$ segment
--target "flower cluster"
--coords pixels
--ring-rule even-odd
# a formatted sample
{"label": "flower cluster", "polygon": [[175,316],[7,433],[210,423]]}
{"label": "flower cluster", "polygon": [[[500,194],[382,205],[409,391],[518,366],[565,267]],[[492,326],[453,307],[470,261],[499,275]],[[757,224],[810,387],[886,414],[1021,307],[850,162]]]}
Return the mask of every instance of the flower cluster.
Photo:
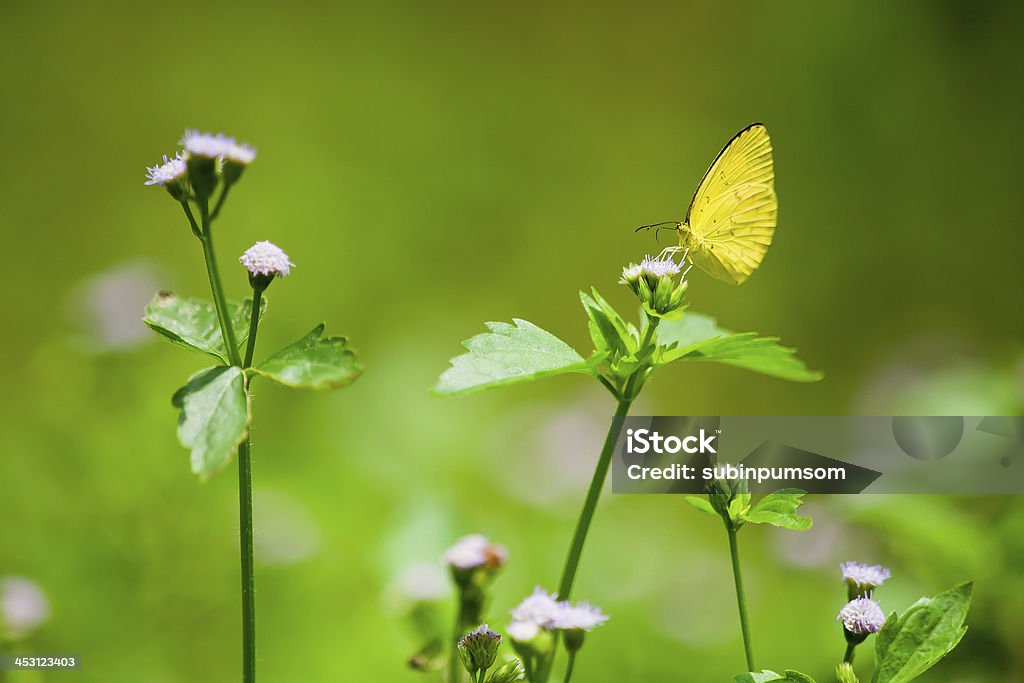
{"label": "flower cluster", "polygon": [[491,571],[495,571],[501,568],[507,561],[507,552],[505,548],[490,541],[487,537],[480,534],[471,534],[461,538],[445,552],[444,561],[456,572],[471,571],[477,569],[485,569]]}
{"label": "flower cluster", "polygon": [[571,652],[578,650],[583,644],[584,635],[609,619],[598,607],[584,601],[574,605],[567,601],[558,601],[556,597],[538,586],[531,595],[526,598],[511,611],[512,621],[508,628],[509,636],[517,646],[527,653],[532,653],[549,641],[548,633],[554,631],[562,632],[564,641]]}
{"label": "flower cluster", "polygon": [[[664,318],[672,318],[680,315],[688,284],[686,277],[689,267],[684,270],[685,258],[676,264],[670,253],[662,257],[646,256],[639,264],[631,263],[623,269],[620,283],[627,285],[637,297],[649,315]],[[679,282],[674,279],[682,273]]]}
{"label": "flower cluster", "polygon": [[477,672],[481,670],[485,671],[493,665],[502,640],[501,635],[490,629],[486,623],[459,638],[457,645],[458,651],[464,666],[471,676],[475,676]]}
{"label": "flower cluster", "polygon": [[245,168],[256,159],[256,149],[222,133],[212,134],[187,129],[180,142],[184,150],[176,153],[173,159],[164,154],[162,163],[148,168],[146,184],[163,186],[176,201],[183,202],[193,198],[209,198],[219,182],[223,180],[225,189],[236,183]]}
{"label": "flower cluster", "polygon": [[855,562],[847,562],[840,565],[843,580],[848,586],[849,600],[839,612],[836,621],[841,622],[845,639],[851,648],[864,641],[870,634],[877,633],[886,622],[886,617],[879,603],[873,599],[873,590],[891,577],[891,571],[880,565],[871,566]]}

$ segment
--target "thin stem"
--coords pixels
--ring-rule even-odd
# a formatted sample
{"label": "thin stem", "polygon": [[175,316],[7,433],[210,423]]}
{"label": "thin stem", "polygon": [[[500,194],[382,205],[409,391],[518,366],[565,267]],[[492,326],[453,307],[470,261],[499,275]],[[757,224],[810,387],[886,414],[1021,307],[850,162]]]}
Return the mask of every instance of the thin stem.
{"label": "thin stem", "polygon": [[250,367],[252,362],[258,329],[260,309],[263,290],[255,287],[253,291],[252,305],[248,335],[243,363],[244,368]]}
{"label": "thin stem", "polygon": [[852,664],[853,663],[856,645],[848,642],[846,649],[843,661],[846,663]]}
{"label": "thin stem", "polygon": [[564,683],[570,683],[570,681],[573,671],[576,656],[576,652],[570,651],[568,654],[568,661],[564,679]]}
{"label": "thin stem", "polygon": [[451,644],[451,651],[449,659],[448,674],[448,683],[458,683],[461,677],[461,663],[458,648],[458,642],[464,632],[463,622],[465,621],[464,612],[464,602],[461,588],[456,597],[457,601],[455,613],[455,620]]}
{"label": "thin stem", "polygon": [[230,184],[225,183],[213,210],[210,215],[210,221],[215,220],[219,215],[222,207],[226,199],[231,186]]}
{"label": "thin stem", "polygon": [[256,654],[255,590],[254,571],[252,488],[250,442],[248,436],[238,449],[240,541],[242,624],[243,656],[243,683],[251,683],[255,682]]}
{"label": "thin stem", "polygon": [[571,593],[585,540],[595,511],[612,458],[614,450],[624,423],[623,419],[629,410],[632,400],[623,397],[619,402],[607,434],[605,442],[593,475],[587,495],[574,533],[561,577],[558,593],[558,600],[568,600]]}
{"label": "thin stem", "polygon": [[747,667],[747,671],[756,671],[753,654],[746,604],[746,599],[741,574],[737,541],[737,531],[731,522],[726,522],[726,528],[728,533],[733,572],[743,640],[744,644]]}
{"label": "thin stem", "polygon": [[179,203],[182,205],[184,212],[190,223],[191,228],[194,234],[202,240],[203,235],[201,229],[197,223],[187,200],[183,200]]}
{"label": "thin stem", "polygon": [[230,318],[216,261],[207,201],[203,200],[200,204],[200,208],[202,227],[202,235],[200,239],[203,246],[205,260],[215,306],[217,311],[223,338],[231,364],[241,367],[242,363]]}

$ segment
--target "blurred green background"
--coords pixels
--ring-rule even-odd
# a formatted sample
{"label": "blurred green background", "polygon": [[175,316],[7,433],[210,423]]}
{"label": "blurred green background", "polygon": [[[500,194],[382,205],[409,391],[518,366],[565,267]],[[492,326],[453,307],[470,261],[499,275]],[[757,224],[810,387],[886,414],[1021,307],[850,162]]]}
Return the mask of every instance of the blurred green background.
{"label": "blurred green background", "polygon": [[[634,305],[616,280],[622,264],[658,247],[633,225],[681,217],[699,178],[726,139],[753,119],[766,121],[775,146],[780,229],[762,268],[742,289],[693,275],[690,304],[734,329],[779,335],[827,379],[799,386],[720,367],[677,367],[658,374],[634,412],[674,414],[1020,414],[1022,400],[1020,179],[1024,5],[945,2],[905,3],[651,3],[120,3],[6,2],[0,32],[2,63],[4,296],[0,574],[28,577],[44,590],[53,613],[22,649],[83,654],[84,671],[35,679],[159,683],[238,680],[239,656],[236,478],[229,472],[203,486],[189,472],[187,453],[177,445],[170,394],[205,361],[150,339],[140,309],[156,288],[207,296],[200,248],[167,193],[143,186],[144,168],[172,151],[185,126],[225,131],[259,147],[259,158],[229,199],[216,238],[230,296],[248,290],[235,257],[257,239],[273,239],[299,267],[272,290],[257,355],[300,336],[319,320],[354,340],[368,371],[351,389],[323,396],[258,385],[254,434],[260,672],[263,681],[428,681],[402,665],[416,645],[403,620],[404,593],[430,590],[442,550],[464,533],[482,531],[510,548],[511,562],[496,584],[492,624],[538,583],[553,588],[613,402],[596,384],[573,376],[461,400],[434,400],[426,390],[483,321],[527,317],[586,352],[590,347],[575,290],[595,285],[625,311]],[[844,647],[833,618],[844,600],[836,564],[847,559],[886,563],[896,575],[880,597],[889,611],[972,577],[978,581],[970,632],[956,653],[925,681],[1024,681],[1024,506],[1017,497],[813,498],[814,528],[804,534],[758,529],[743,536],[756,651],[763,666],[797,668],[825,680]],[[576,591],[613,615],[580,656],[578,681],[727,681],[743,667],[724,537],[718,525],[669,497],[605,497],[592,528]]]}

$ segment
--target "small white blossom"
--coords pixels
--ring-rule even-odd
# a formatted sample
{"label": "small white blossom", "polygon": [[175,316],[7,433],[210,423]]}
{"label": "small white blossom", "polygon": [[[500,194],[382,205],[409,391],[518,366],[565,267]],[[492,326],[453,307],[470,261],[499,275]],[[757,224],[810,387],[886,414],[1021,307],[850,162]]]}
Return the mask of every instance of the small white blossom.
{"label": "small white blossom", "polygon": [[245,251],[239,259],[240,263],[253,275],[277,275],[285,278],[290,272],[290,268],[294,267],[286,253],[269,241],[259,241]]}
{"label": "small white blossom", "polygon": [[514,621],[509,624],[506,630],[510,638],[515,641],[527,643],[533,640],[540,632],[540,628],[537,624],[520,621]]}
{"label": "small white blossom", "polygon": [[450,548],[445,552],[444,559],[447,564],[458,570],[469,570],[484,567],[495,569],[499,568],[507,562],[507,552],[505,548],[490,541],[487,537],[480,534],[473,534],[461,538]]}
{"label": "small white blossom", "polygon": [[560,629],[590,631],[610,619],[599,608],[584,601],[572,606],[569,602],[563,602],[559,604],[559,613],[554,622],[554,627]]}
{"label": "small white blossom", "polygon": [[212,134],[190,129],[185,132],[181,142],[187,152],[192,155],[214,159],[229,156],[238,145],[236,140],[222,133]]}
{"label": "small white blossom", "polygon": [[523,622],[545,628],[552,628],[561,614],[561,607],[555,596],[548,593],[540,587],[536,587],[533,593],[522,601],[519,605],[512,610],[511,614],[514,622]]}
{"label": "small white blossom", "polygon": [[865,635],[878,632],[886,621],[885,615],[878,603],[867,597],[858,597],[846,604],[842,609],[837,617],[836,621],[842,621],[845,630],[856,635]]}
{"label": "small white blossom", "polygon": [[890,570],[880,565],[868,565],[852,561],[840,564],[843,579],[860,589],[871,590],[883,584],[887,579],[891,578]]}
{"label": "small white blossom", "polygon": [[628,284],[637,280],[644,274],[644,268],[640,265],[632,263],[623,268],[620,283],[623,284]]}
{"label": "small white blossom", "polygon": [[174,158],[170,158],[166,155],[163,155],[163,163],[153,167],[147,167],[147,180],[144,184],[148,186],[153,185],[165,186],[166,184],[180,180],[185,176],[187,170],[185,160],[179,151]]}
{"label": "small white blossom", "polygon": [[232,145],[231,149],[224,155],[225,159],[229,160],[238,164],[247,165],[251,163],[255,160],[257,154],[256,149],[245,143]]}
{"label": "small white blossom", "polygon": [[673,277],[682,271],[682,264],[676,264],[670,255],[663,259],[659,258],[647,256],[640,264],[640,268],[643,274],[651,275],[656,278],[667,277]]}
{"label": "small white blossom", "polygon": [[7,635],[16,638],[24,636],[49,619],[50,613],[49,602],[40,587],[30,580],[15,576],[7,576],[0,579],[0,636],[4,635],[3,628],[7,628]]}

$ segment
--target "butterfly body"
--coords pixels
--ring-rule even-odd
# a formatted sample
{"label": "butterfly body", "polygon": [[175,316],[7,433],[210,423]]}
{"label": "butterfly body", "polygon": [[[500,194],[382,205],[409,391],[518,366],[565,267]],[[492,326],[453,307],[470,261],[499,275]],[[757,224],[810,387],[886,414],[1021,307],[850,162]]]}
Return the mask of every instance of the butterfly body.
{"label": "butterfly body", "polygon": [[686,251],[692,263],[719,280],[734,284],[742,284],[760,264],[773,238],[777,220],[777,199],[774,189],[774,172],[771,142],[764,126],[758,122],[745,128],[730,140],[716,158],[698,186],[684,220],[675,225],[680,245],[671,251]]}

